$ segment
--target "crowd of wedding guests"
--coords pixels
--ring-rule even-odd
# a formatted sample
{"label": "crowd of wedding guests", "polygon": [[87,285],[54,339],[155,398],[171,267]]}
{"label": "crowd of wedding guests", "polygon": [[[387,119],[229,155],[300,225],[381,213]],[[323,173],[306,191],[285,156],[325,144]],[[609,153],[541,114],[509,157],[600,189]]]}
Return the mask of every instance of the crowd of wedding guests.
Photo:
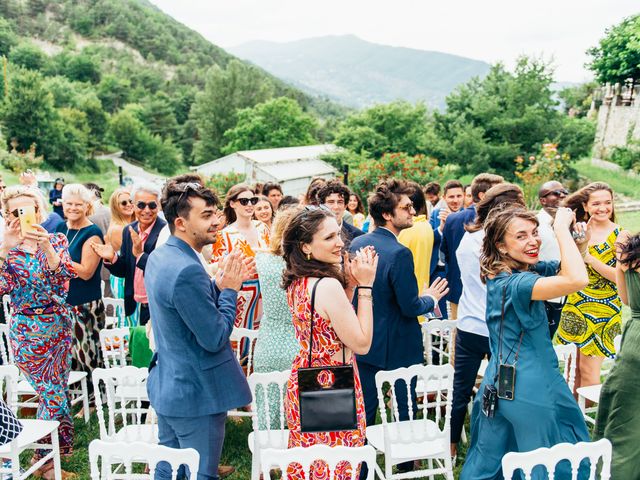
{"label": "crowd of wedding guests", "polygon": [[[16,364],[39,394],[38,418],[58,420],[61,454],[72,454],[74,433],[67,383],[70,369],[90,372],[103,364],[98,333],[106,326],[102,286],[113,296],[124,299],[127,326],[151,324],[156,351],[149,367],[148,397],[158,416],[160,443],[174,447],[195,447],[200,453],[200,478],[221,478],[233,470],[220,465],[227,411],[248,405],[251,399],[245,376],[228,340],[234,327],[259,330],[254,355],[254,372],[290,371],[285,405],[290,447],[319,444],[357,446],[366,444],[365,426],[375,424],[379,401],[375,381],[376,373],[425,362],[421,323],[433,317],[458,320],[449,348],[455,370],[451,417],[451,456],[456,457],[470,400],[477,390],[471,417],[471,439],[461,479],[502,479],[501,458],[508,452],[589,440],[589,433],[575,398],[577,388],[601,383],[601,366],[605,357],[617,360],[603,387],[595,433],[612,441],[614,447],[613,478],[633,478],[638,441],[637,383],[629,380],[638,366],[640,306],[640,239],[615,222],[614,193],[606,183],[592,183],[572,192],[555,180],[539,187],[539,212],[528,211],[522,189],[489,172],[477,175],[468,186],[456,180],[422,185],[400,179],[382,179],[364,201],[339,180],[315,178],[300,198],[285,195],[280,184],[235,185],[226,192],[212,192],[195,173],[170,178],[163,187],[143,183],[116,189],[103,206],[100,185],[57,182],[46,200],[29,171],[12,187],[1,182],[0,294],[9,294],[12,313],[9,338]],[[353,429],[308,433],[301,430],[298,370],[312,366],[353,365],[356,405]],[[504,366],[518,374],[512,401],[501,401],[493,416],[483,411],[483,395],[495,382]],[[553,344],[577,344],[576,380],[573,393],[559,372]],[[414,384],[409,393],[397,390],[395,399],[401,420],[408,419],[417,397]],[[37,225],[24,234],[19,217],[24,206],[35,208]],[[620,352],[613,342],[622,333],[621,302],[631,305],[631,318],[625,326]],[[569,466],[560,464],[555,478],[572,478]],[[278,395],[269,395],[269,409],[280,409]],[[489,361],[479,388],[478,373],[484,360]],[[398,466],[403,473],[414,469],[414,461]],[[155,478],[171,478],[160,467]],[[49,465],[40,474],[53,478]]]}

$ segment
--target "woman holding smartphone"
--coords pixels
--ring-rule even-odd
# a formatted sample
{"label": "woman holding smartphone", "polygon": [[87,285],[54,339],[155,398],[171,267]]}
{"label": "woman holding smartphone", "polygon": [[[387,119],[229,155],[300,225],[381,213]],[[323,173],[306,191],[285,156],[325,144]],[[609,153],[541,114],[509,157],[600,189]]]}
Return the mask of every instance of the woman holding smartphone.
{"label": "woman holding smartphone", "polygon": [[[35,213],[35,221],[39,222],[41,218],[39,194],[28,187],[14,186],[6,189],[2,196],[3,215],[7,222],[4,239],[0,247],[0,295],[10,294],[13,319],[10,325],[10,344],[17,365],[37,393],[39,401],[37,419],[56,420],[61,423],[58,429],[61,455],[72,455],[74,431],[69,400],[68,381],[71,368],[72,320],[70,308],[66,302],[68,281],[76,276],[69,253],[67,239],[61,234],[48,234],[44,228],[35,224],[30,231],[21,232],[20,212],[28,210]],[[53,478],[53,465],[51,461],[39,471],[44,478]],[[41,456],[37,451],[33,460],[38,460]]]}
{"label": "woman holding smartphone", "polygon": [[[471,424],[471,442],[460,480],[502,480],[501,459],[507,453],[529,451],[565,442],[572,443],[589,440],[589,434],[582,414],[558,368],[558,362],[550,338],[544,301],[578,291],[587,284],[588,278],[582,257],[586,250],[588,238],[576,245],[570,229],[575,216],[568,208],[559,208],[553,223],[561,254],[560,271],[557,262],[538,262],[538,255],[541,243],[536,214],[519,207],[506,207],[493,210],[484,225],[485,235],[482,246],[480,273],[487,289],[486,321],[489,332],[491,358],[478,394],[474,402]],[[554,475],[536,471],[533,478],[539,480],[550,478],[568,480],[572,478],[570,465],[561,462]],[[578,223],[575,230],[584,234],[587,226]],[[589,472],[581,469],[579,479],[587,479]]]}

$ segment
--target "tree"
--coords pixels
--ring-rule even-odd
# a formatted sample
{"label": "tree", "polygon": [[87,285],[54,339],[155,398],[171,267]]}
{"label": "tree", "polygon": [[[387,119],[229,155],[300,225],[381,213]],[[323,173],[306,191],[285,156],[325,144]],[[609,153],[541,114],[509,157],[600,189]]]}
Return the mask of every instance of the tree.
{"label": "tree", "polygon": [[90,130],[84,112],[75,109],[63,108],[58,110],[58,114],[51,131],[51,135],[47,140],[47,148],[50,152],[45,158],[48,164],[58,170],[65,171],[77,171],[87,167],[88,145],[88,139]]}
{"label": "tree", "polygon": [[347,148],[355,152],[369,154],[373,157],[379,157],[388,152],[405,152],[411,156],[428,151],[429,139],[433,138],[432,121],[424,104],[411,105],[407,102],[400,101],[387,104],[376,105],[362,112],[358,112],[351,115],[339,125],[335,141],[337,145]]}
{"label": "tree", "polygon": [[602,83],[623,83],[629,78],[634,79],[634,83],[640,82],[640,13],[626,18],[619,24],[605,31],[605,35],[600,41],[598,46],[590,48],[587,52],[591,59],[587,66],[596,74],[596,79]]}
{"label": "tree", "polygon": [[118,147],[122,149],[125,157],[130,157],[142,162],[153,153],[152,136],[143,124],[130,109],[125,108],[112,116],[110,121],[109,132]]}
{"label": "tree", "polygon": [[0,17],[0,56],[7,56],[12,48],[18,41],[14,31],[10,23],[5,19]]}
{"label": "tree", "polygon": [[192,107],[191,114],[198,128],[198,139],[194,145],[195,160],[196,164],[204,163],[220,156],[222,148],[225,143],[223,136],[225,132],[236,125],[237,121],[236,113],[239,109],[251,107],[272,97],[273,86],[270,82],[266,82],[261,72],[252,66],[234,60],[229,63],[225,70],[215,65],[208,73],[204,91],[198,94]]}
{"label": "tree", "polygon": [[178,124],[171,103],[169,96],[165,92],[160,92],[155,95],[147,98],[143,104],[142,119],[146,126],[153,135],[158,135],[163,139],[176,137],[178,130]]}
{"label": "tree", "polygon": [[285,97],[280,97],[257,105],[252,108],[247,108],[238,112],[238,121],[236,126],[225,133],[224,137],[227,143],[222,150],[226,154],[241,150],[307,145],[315,143],[314,132],[318,126],[316,120],[308,114],[304,113],[296,101]]}
{"label": "tree", "polygon": [[42,70],[48,61],[48,58],[44,52],[38,47],[30,43],[27,42],[21,43],[13,47],[10,51],[9,56],[9,60],[12,64],[32,70]]}
{"label": "tree", "polygon": [[593,92],[598,86],[597,82],[592,81],[573,86],[564,88],[558,92],[558,96],[561,100],[563,104],[564,112],[571,116],[582,117],[586,116],[590,109],[592,101]]}
{"label": "tree", "polygon": [[168,175],[174,174],[182,164],[181,159],[180,151],[172,142],[170,138],[164,139],[158,136],[154,136],[152,142],[152,153],[147,160],[145,164],[163,174]]}
{"label": "tree", "polygon": [[131,85],[129,81],[112,74],[108,74],[103,77],[98,85],[98,95],[106,111],[112,113],[127,104],[130,98],[131,92]]}
{"label": "tree", "polygon": [[97,83],[100,81],[100,67],[97,61],[91,56],[84,53],[71,56],[66,63],[64,70],[64,75],[70,79],[75,81]]}

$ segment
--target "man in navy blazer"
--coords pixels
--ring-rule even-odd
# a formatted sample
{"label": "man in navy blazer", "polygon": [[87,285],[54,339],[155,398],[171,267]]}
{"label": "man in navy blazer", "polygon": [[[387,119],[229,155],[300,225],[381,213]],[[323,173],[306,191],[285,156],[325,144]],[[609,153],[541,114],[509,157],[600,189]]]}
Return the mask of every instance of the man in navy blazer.
{"label": "man in navy blazer", "polygon": [[[380,182],[368,200],[370,213],[377,227],[374,231],[354,239],[349,250],[354,251],[371,244],[380,257],[372,292],[374,305],[374,328],[372,344],[368,354],[356,356],[363,392],[368,425],[374,425],[378,403],[375,381],[375,374],[379,371],[405,367],[420,363],[424,361],[421,328],[417,317],[432,311],[438,300],[447,293],[446,280],[438,279],[420,296],[416,279],[411,251],[399,242],[397,237],[401,230],[412,227],[415,211],[409,197],[411,190],[404,181],[389,179]],[[402,387],[395,391],[401,419],[408,419],[406,392]]]}
{"label": "man in navy blazer", "polygon": [[[155,249],[159,233],[167,223],[158,216],[160,201],[160,190],[155,184],[135,184],[132,195],[136,220],[124,228],[122,232],[122,242],[120,252],[115,253],[109,242],[92,245],[97,254],[104,260],[104,265],[115,277],[125,278],[125,315],[131,315],[136,311],[136,306],[140,306],[139,319],[140,325],[145,325],[149,319],[149,310],[147,296],[144,290],[145,285],[143,279],[149,255]],[[139,278],[136,282],[136,274]]]}
{"label": "man in navy blazer", "polygon": [[[250,403],[251,395],[245,376],[232,350],[229,340],[234,325],[237,294],[247,273],[241,252],[233,252],[226,258],[213,283],[206,272],[201,252],[204,246],[214,243],[219,224],[216,207],[218,200],[213,192],[199,184],[187,182],[178,183],[170,180],[165,187],[162,204],[172,236],[149,256],[145,278],[153,322],[156,351],[151,363],[147,387],[150,402],[157,413],[160,444],[175,448],[195,448],[200,454],[198,480],[218,479],[218,465],[222,449],[227,411]],[[156,479],[171,478],[169,468],[158,467]]]}
{"label": "man in navy blazer", "polygon": [[341,233],[342,239],[345,245],[344,249],[348,249],[351,242],[354,238],[364,235],[363,231],[343,220],[343,218],[351,193],[348,187],[343,184],[340,180],[334,179],[327,182],[319,191],[317,195],[319,202],[329,208],[334,214],[341,228]]}

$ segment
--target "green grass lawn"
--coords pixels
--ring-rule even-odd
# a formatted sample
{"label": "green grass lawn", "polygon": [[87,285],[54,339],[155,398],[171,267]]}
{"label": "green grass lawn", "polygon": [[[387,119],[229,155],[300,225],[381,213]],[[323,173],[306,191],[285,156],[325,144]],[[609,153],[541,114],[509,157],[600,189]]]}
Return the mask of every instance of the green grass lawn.
{"label": "green grass lawn", "polygon": [[590,158],[585,158],[578,161],[574,165],[580,176],[592,181],[602,181],[609,184],[615,193],[623,195],[628,200],[640,200],[640,179],[636,176],[631,176],[623,172],[611,170],[593,165]]}

